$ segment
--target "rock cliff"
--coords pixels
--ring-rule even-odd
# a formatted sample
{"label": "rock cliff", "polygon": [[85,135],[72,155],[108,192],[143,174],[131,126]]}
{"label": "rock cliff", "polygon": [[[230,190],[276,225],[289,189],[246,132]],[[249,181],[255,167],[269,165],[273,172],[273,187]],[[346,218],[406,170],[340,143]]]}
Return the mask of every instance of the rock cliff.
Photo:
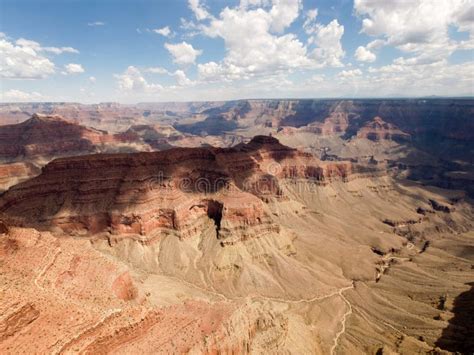
{"label": "rock cliff", "polygon": [[352,172],[352,165],[348,162],[327,163],[319,161],[311,155],[282,145],[274,137],[256,136],[247,144],[240,144],[232,148],[176,148],[161,152],[125,154],[113,154],[93,155],[56,159],[44,167],[40,176],[13,187],[3,195],[0,204],[0,212],[7,216],[18,225],[32,225],[57,226],[67,231],[86,231],[90,233],[109,231],[119,234],[127,233],[147,235],[158,229],[178,234],[181,239],[198,233],[209,220],[213,221],[218,237],[225,243],[263,233],[278,232],[278,226],[273,224],[264,205],[264,201],[270,198],[283,198],[280,179],[306,179],[316,184],[325,184],[334,179],[345,180]]}
{"label": "rock cliff", "polygon": [[96,151],[98,147],[108,144],[118,144],[127,140],[125,136],[111,135],[106,132],[83,126],[55,115],[34,114],[30,119],[18,124],[0,126],[0,160],[6,161],[25,160],[41,157],[46,158],[79,154],[90,153]]}

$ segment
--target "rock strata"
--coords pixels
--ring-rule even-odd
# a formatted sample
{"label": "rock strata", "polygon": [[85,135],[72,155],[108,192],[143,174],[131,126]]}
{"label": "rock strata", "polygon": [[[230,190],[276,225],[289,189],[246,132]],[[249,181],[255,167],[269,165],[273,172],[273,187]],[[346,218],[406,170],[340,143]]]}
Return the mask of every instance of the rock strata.
{"label": "rock strata", "polygon": [[195,235],[209,222],[213,223],[218,237],[225,244],[237,240],[244,240],[252,236],[278,232],[279,226],[273,223],[266,210],[264,201],[269,198],[282,198],[281,179],[304,179],[319,184],[325,184],[335,179],[344,180],[351,174],[352,166],[347,162],[321,162],[311,155],[282,145],[273,137],[257,136],[247,144],[240,144],[233,148],[177,148],[162,152],[94,155],[56,159],[44,167],[41,175],[14,187],[4,194],[0,203],[0,212],[16,225],[31,225],[47,227],[56,226],[66,231],[94,233],[109,231],[119,234],[135,234],[148,235],[157,230],[177,233],[180,239]]}
{"label": "rock strata", "polygon": [[42,157],[54,157],[78,154],[90,153],[96,151],[98,146],[112,143],[117,144],[125,140],[125,142],[127,137],[122,135],[111,135],[104,131],[83,126],[56,115],[33,114],[29,120],[16,124],[0,126],[0,160],[9,161],[21,160]]}

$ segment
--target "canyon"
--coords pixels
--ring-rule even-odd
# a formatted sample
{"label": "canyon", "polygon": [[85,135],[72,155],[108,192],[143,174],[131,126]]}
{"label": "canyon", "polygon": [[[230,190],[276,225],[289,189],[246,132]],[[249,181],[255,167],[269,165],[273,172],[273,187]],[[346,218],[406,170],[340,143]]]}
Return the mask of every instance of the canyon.
{"label": "canyon", "polygon": [[473,169],[474,100],[468,99],[325,100],[242,100],[225,102],[85,105],[64,103],[0,104],[0,208],[0,353],[29,353],[287,353],[314,354],[469,353],[474,349],[473,293],[474,247]]}

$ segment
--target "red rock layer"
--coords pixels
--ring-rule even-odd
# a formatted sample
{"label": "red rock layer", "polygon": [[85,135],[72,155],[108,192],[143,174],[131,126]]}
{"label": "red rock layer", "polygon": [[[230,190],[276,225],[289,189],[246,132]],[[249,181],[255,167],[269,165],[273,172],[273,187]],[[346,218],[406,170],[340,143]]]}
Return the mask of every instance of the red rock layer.
{"label": "red rock layer", "polygon": [[69,155],[73,153],[81,153],[94,152],[95,146],[103,144],[122,141],[127,138],[110,135],[106,132],[82,126],[64,119],[59,116],[51,116],[34,114],[31,119],[19,124],[0,126],[0,159],[7,160],[14,160],[18,158],[44,157],[48,157]]}
{"label": "red rock layer", "polygon": [[278,231],[278,226],[273,225],[264,208],[263,199],[282,197],[279,179],[310,179],[317,183],[324,183],[333,179],[346,179],[351,172],[351,164],[347,162],[327,163],[320,162],[311,155],[282,145],[273,137],[257,136],[247,144],[241,144],[233,148],[179,148],[161,152],[83,156],[57,159],[47,165],[40,176],[13,187],[0,200],[0,212],[7,216],[14,225],[32,225],[30,221],[37,221],[36,225],[50,226],[55,225],[65,230],[86,230],[93,233],[109,230],[117,233],[148,234],[158,229],[177,233],[183,238],[201,232],[211,218],[219,238],[244,239],[256,234]]}
{"label": "red rock layer", "polygon": [[366,123],[362,128],[358,130],[357,137],[360,138],[366,138],[374,141],[387,140],[397,140],[401,141],[410,139],[410,135],[404,132],[403,132],[394,125],[386,122],[381,118],[377,116],[373,118],[373,120]]}
{"label": "red rock layer", "polygon": [[0,164],[0,191],[5,190],[12,185],[31,177],[40,174],[40,169],[34,165],[30,163],[24,162],[18,162],[16,163],[4,164]]}

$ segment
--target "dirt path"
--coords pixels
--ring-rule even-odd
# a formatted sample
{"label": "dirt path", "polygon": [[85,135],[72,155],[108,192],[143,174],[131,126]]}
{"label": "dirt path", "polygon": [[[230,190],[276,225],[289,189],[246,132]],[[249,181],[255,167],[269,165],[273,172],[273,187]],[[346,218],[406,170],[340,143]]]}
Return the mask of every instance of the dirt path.
{"label": "dirt path", "polygon": [[[342,328],[336,335],[334,339],[334,343],[331,349],[330,353],[333,355],[338,345],[340,337],[345,333],[346,327],[346,323],[347,319],[352,313],[352,306],[351,304],[343,294],[343,292],[349,288],[344,288],[346,289],[340,289],[339,292],[340,297],[344,300],[348,307],[348,309],[343,316],[342,321]],[[354,285],[353,284],[350,288],[354,287]]]}

